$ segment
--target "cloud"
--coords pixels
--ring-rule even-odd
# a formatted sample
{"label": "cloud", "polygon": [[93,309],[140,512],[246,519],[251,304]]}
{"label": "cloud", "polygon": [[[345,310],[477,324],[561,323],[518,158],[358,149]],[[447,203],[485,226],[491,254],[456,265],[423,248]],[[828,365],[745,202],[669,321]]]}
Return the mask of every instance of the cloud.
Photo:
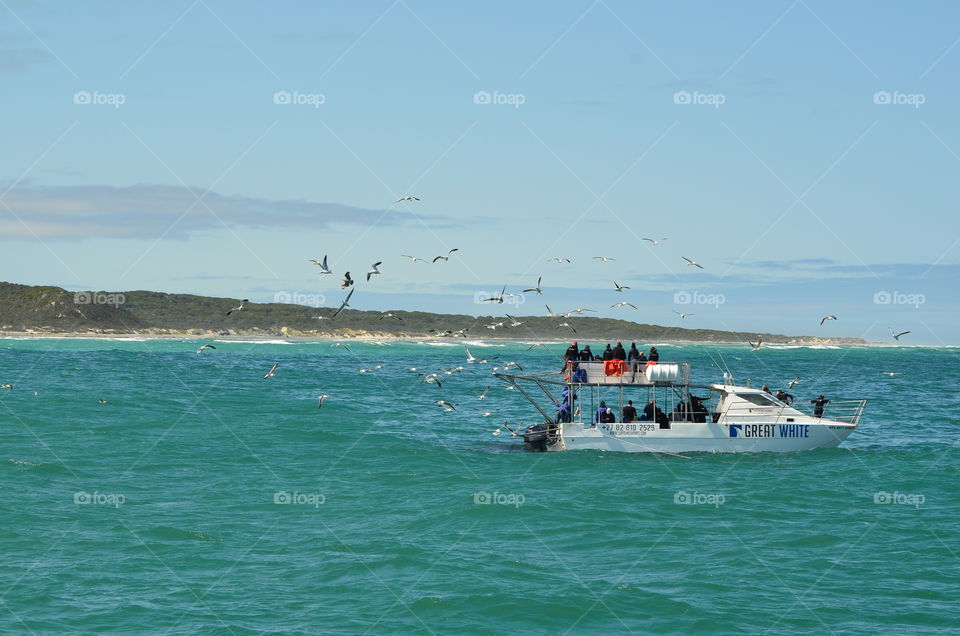
{"label": "cloud", "polygon": [[[165,234],[171,238],[186,239],[191,233],[223,228],[224,223],[231,227],[309,229],[325,228],[335,224],[369,225],[376,224],[387,227],[420,225],[417,217],[433,227],[456,227],[455,219],[444,216],[417,214],[397,209],[375,210],[334,203],[314,202],[302,200],[272,200],[207,192],[201,188],[141,184],[125,187],[97,186],[27,186],[14,188],[0,199],[0,239],[44,238],[49,239],[89,238],[155,238]],[[202,197],[202,203],[197,203],[197,197]]]}

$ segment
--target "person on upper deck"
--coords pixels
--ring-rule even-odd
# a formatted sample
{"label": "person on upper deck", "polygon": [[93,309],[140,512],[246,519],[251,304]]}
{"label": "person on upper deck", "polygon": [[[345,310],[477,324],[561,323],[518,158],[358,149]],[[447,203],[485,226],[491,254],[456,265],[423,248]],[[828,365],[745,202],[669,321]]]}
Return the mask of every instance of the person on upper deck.
{"label": "person on upper deck", "polygon": [[570,360],[577,361],[579,358],[579,354],[580,354],[577,341],[573,341],[571,345],[569,345],[566,351],[563,356],[564,361],[568,361]]}
{"label": "person on upper deck", "polygon": [[636,348],[636,343],[632,343],[630,349],[627,353],[627,362],[633,362],[638,361],[640,356],[642,355],[640,351]]}
{"label": "person on upper deck", "polygon": [[648,358],[650,362],[658,362],[659,358],[659,353],[656,347],[651,347]]}
{"label": "person on upper deck", "polygon": [[610,344],[607,344],[605,349],[602,355],[602,359],[605,361],[613,359],[613,351]]}
{"label": "person on upper deck", "polygon": [[590,345],[585,345],[583,349],[580,351],[579,358],[580,361],[594,361],[594,356],[590,349]]}
{"label": "person on upper deck", "polygon": [[623,347],[622,342],[617,341],[616,345],[613,350],[613,359],[625,361],[627,358],[626,352]]}

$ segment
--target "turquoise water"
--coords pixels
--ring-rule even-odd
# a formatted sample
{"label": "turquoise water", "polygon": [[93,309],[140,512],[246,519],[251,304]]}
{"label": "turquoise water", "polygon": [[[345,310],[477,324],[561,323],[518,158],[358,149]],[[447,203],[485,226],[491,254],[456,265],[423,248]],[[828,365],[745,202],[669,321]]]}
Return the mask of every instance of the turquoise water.
{"label": "turquoise water", "polygon": [[[195,356],[196,341],[0,340],[0,382],[16,385],[0,392],[0,422],[3,426],[0,630],[5,633],[427,633],[448,634],[717,633],[957,633],[960,622],[957,414],[960,348],[764,349],[752,354],[748,347],[660,346],[662,360],[690,360],[696,382],[719,382],[721,356],[739,380],[778,388],[799,374],[796,396],[863,397],[870,400],[860,427],[840,448],[786,455],[691,455],[690,459],[633,454],[519,452],[516,438],[490,435],[503,420],[536,422],[532,408],[489,376],[490,366],[468,365],[461,346],[350,344],[352,351],[316,344],[214,342],[218,349]],[[527,352],[524,344],[475,345],[473,355],[518,360],[527,371],[558,370],[563,344]],[[417,384],[416,372],[460,365],[467,368],[438,386]],[[448,414],[431,402],[452,401],[458,410]],[[275,361],[281,363],[276,378],[261,378]],[[499,413],[486,418],[472,408],[481,406]],[[331,394],[319,411],[315,403],[320,393]],[[357,370],[378,364],[384,367],[366,375]],[[486,401],[474,397],[491,385]]]}

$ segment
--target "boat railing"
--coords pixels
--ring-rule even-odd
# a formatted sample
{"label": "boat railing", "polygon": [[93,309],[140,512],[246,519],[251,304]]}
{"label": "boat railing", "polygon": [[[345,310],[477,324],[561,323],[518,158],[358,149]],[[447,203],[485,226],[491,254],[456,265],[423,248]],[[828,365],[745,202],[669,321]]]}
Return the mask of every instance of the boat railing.
{"label": "boat railing", "polygon": [[[642,385],[653,386],[657,384],[689,384],[690,367],[688,362],[659,361],[651,365],[646,362],[623,362],[622,371],[614,371],[608,375],[608,367],[602,359],[592,361],[580,361],[570,364],[567,370],[568,381],[583,384],[625,385]],[[647,373],[647,368],[656,366],[662,373],[656,375]],[[586,373],[577,375],[577,370]],[[675,370],[673,374],[668,372]]]}
{"label": "boat railing", "polygon": [[[768,405],[759,405],[748,402],[736,402],[729,405],[722,414],[725,420],[732,420],[738,423],[754,421],[768,421],[772,418],[784,418],[789,422],[791,416],[796,412],[813,417],[819,417],[813,414],[813,405],[808,409],[802,409],[792,405],[772,403]],[[823,419],[843,422],[858,425],[867,402],[867,399],[831,399],[820,416]]]}

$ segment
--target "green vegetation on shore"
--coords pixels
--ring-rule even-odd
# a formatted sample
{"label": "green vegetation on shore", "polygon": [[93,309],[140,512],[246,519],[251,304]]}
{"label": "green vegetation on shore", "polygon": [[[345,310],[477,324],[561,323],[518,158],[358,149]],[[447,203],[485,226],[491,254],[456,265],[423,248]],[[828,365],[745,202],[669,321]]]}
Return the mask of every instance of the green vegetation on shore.
{"label": "green vegetation on shore", "polygon": [[[536,316],[518,316],[522,326],[488,329],[484,326],[498,321],[510,325],[509,318],[390,310],[397,318],[381,318],[382,312],[345,310],[334,319],[330,319],[334,309],[279,303],[247,303],[242,311],[226,313],[239,305],[239,299],[220,298],[146,291],[110,292],[70,292],[58,287],[21,285],[0,281],[0,330],[10,332],[100,334],[194,335],[199,336],[214,334],[248,336],[270,335],[330,337],[403,337],[431,335],[430,329],[440,332],[466,329],[472,338],[623,340],[643,342],[659,341],[747,342],[761,336],[766,343],[809,343],[862,344],[861,338],[788,337],[783,335],[667,327],[607,318],[577,317],[565,319]],[[556,329],[560,322],[569,322],[577,331],[576,335],[567,328]]]}

